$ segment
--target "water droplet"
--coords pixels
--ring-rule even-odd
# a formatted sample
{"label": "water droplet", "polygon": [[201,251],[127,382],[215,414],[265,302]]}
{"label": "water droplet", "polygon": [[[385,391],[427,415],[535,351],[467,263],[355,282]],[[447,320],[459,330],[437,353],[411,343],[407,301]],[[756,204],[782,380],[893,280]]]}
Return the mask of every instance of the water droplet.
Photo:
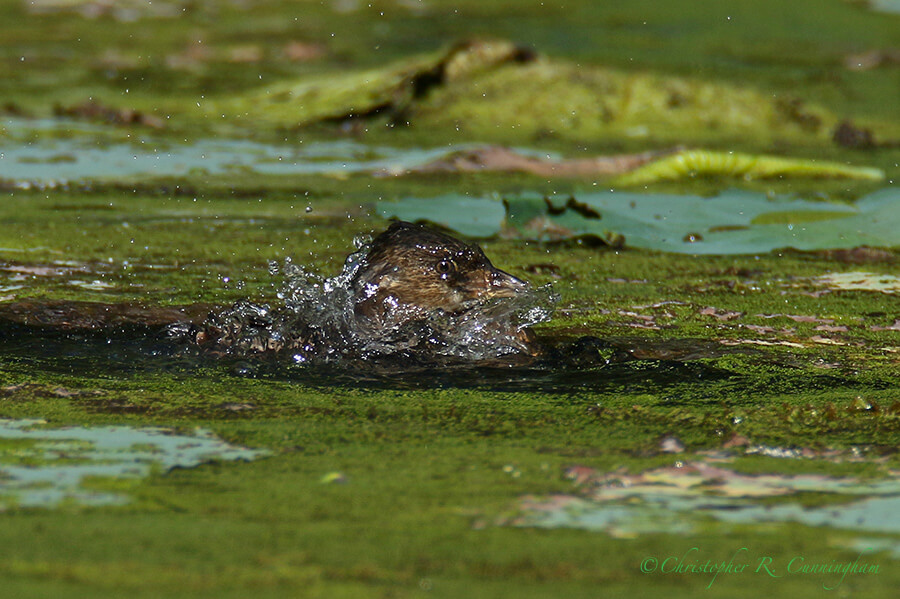
{"label": "water droplet", "polygon": [[[353,244],[356,249],[359,250],[372,241],[372,235],[358,235],[353,238]],[[353,256],[352,254],[348,259],[348,262]]]}

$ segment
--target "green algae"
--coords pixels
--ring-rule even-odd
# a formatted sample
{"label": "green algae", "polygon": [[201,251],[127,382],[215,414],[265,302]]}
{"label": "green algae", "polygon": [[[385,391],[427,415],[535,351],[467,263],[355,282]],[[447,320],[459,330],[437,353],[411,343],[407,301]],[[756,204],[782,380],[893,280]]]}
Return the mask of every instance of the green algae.
{"label": "green algae", "polygon": [[[553,282],[562,295],[559,312],[538,334],[554,343],[592,334],[653,356],[633,363],[633,377],[618,378],[622,367],[590,371],[586,384],[555,391],[495,389],[488,382],[464,388],[439,382],[361,381],[235,374],[231,364],[166,363],[142,358],[141,339],[91,340],[52,338],[28,347],[20,334],[2,336],[0,415],[64,425],[207,428],[230,443],[270,449],[271,459],[158,473],[134,484],[94,481],[92,489],[132,496],[126,506],[93,508],[69,504],[52,511],[12,509],[2,513],[2,544],[17,551],[0,559],[4,592],[20,597],[246,597],[581,596],[646,594],[676,597],[822,596],[821,579],[722,577],[707,591],[707,580],[643,574],[641,560],[701,547],[704,557],[725,561],[744,543],[761,556],[789,559],[795,552],[818,562],[856,559],[858,532],[790,523],[738,523],[731,536],[702,526],[689,535],[649,533],[625,540],[573,530],[512,529],[495,526],[520,496],[572,492],[565,472],[573,463],[606,471],[662,468],[718,448],[734,435],[774,447],[859,454],[861,463],[815,465],[796,458],[745,466],[755,472],[814,472],[823,476],[872,477],[875,464],[897,469],[897,336],[893,294],[839,287],[867,272],[873,284],[896,274],[897,250],[843,255],[789,252],[699,258],[592,246],[590,239],[547,242],[490,239],[482,245],[495,264],[536,284]],[[784,136],[751,128],[731,140],[710,130],[708,147],[876,165],[895,177],[897,152],[887,147],[863,151],[833,146],[826,137],[837,116],[863,119],[881,141],[895,136],[897,69],[843,73],[838,66],[846,53],[897,44],[896,22],[843,2],[673,2],[543,4],[435,0],[428,3],[371,2],[337,12],[337,3],[193,3],[185,18],[116,23],[59,15],[28,16],[19,2],[3,5],[2,96],[41,114],[91,96],[171,117],[170,143],[230,125],[187,107],[349,71],[376,70],[476,33],[521,40],[553,58],[482,72],[404,106],[439,121],[436,107],[456,96],[455,110],[479,112],[471,83],[523,82],[519,73],[560,74],[589,63],[596,79],[683,84],[702,103],[704,88],[735,94],[737,104],[758,93],[764,104],[750,116],[786,119]],[[375,200],[456,193],[479,197],[593,192],[591,181],[563,183],[516,175],[413,177],[406,181],[230,172],[50,189],[5,188],[0,213],[0,297],[6,302],[40,298],[167,305],[228,302],[247,297],[272,301],[277,287],[265,264],[288,255],[324,274],[337,273],[354,235],[382,229]],[[621,129],[625,139],[553,136],[559,125],[548,118],[537,128],[475,131],[423,126],[349,129],[368,143],[407,147],[503,138],[561,153],[609,153],[653,143],[655,131]],[[874,190],[860,182],[746,182],[755,191],[854,201]],[[304,37],[323,43],[326,56],[310,63],[228,61],[230,46],[251,43],[273,58],[289,40]],[[900,582],[895,560],[886,549],[866,555],[883,567],[877,577],[851,579],[842,590],[869,597],[892,597]],[[262,127],[249,133],[267,142],[336,134],[327,124],[323,130],[279,134]],[[690,181],[657,191],[710,195],[720,191],[721,181]],[[678,369],[658,359],[672,344],[696,352]],[[659,439],[674,434],[687,446],[683,454],[662,453]],[[730,378],[681,380],[672,372],[730,372]],[[182,62],[199,38],[213,49],[208,58]],[[565,102],[540,90],[551,115]],[[707,350],[709,344],[754,351],[724,353]],[[343,484],[320,484],[323,477],[338,471]],[[137,353],[117,358],[114,352],[131,342]],[[771,101],[788,93],[809,104]],[[632,65],[648,73],[628,79]],[[126,128],[110,142],[136,133]],[[637,110],[634,123],[652,118]]]}
{"label": "green algae", "polygon": [[[670,538],[625,543],[561,531],[537,537],[525,532],[483,526],[505,511],[512,496],[571,488],[560,472],[574,461],[611,470],[624,463],[638,469],[671,463],[672,456],[639,455],[655,445],[646,433],[659,427],[626,408],[637,397],[620,397],[611,409],[625,425],[616,427],[587,410],[595,398],[462,393],[452,390],[388,393],[304,389],[262,381],[207,378],[195,396],[182,401],[180,417],[176,412],[123,415],[70,401],[64,411],[71,418],[96,422],[211,422],[230,442],[271,446],[278,456],[258,463],[214,466],[157,476],[133,491],[139,502],[118,512],[5,514],[5,539],[12,542],[29,535],[39,540],[3,564],[3,572],[20,580],[52,582],[101,594],[129,588],[139,593],[181,592],[178,585],[190,584],[197,594],[215,594],[230,586],[275,596],[311,583],[330,593],[340,583],[352,584],[363,596],[378,595],[383,585],[401,595],[411,594],[421,577],[439,581],[467,580],[491,597],[490,582],[537,587],[536,593],[562,588],[586,596],[597,583],[625,589],[632,582],[608,578],[655,544],[676,550],[683,542]],[[223,399],[251,399],[266,412],[247,419],[197,409]],[[39,550],[56,538],[86,544],[77,561]],[[690,539],[712,553],[734,550],[726,539],[703,535]],[[154,378],[110,381],[117,393],[148,389]],[[789,531],[798,547],[817,545],[821,534],[802,528]],[[689,443],[704,436],[693,433],[684,409],[666,419],[684,429]],[[64,407],[46,398],[18,410],[41,409],[51,414]],[[337,485],[320,485],[322,475],[342,471],[347,482]],[[170,572],[148,582],[135,563],[154,571],[170,567]],[[762,547],[782,542],[783,535],[769,533],[755,537]],[[848,555],[840,550],[820,547],[810,554],[820,558]],[[164,391],[149,405],[176,406]],[[882,583],[884,577],[864,587],[877,596]],[[323,578],[306,579],[302,571],[328,572]],[[114,539],[126,533],[131,542],[123,549]],[[213,573],[202,564],[214,556],[218,563]],[[739,591],[733,581],[722,586],[723,594]],[[546,577],[544,569],[562,568],[563,575]],[[107,532],[101,539],[86,542],[100,527]],[[707,416],[710,434],[719,425]],[[849,539],[853,536],[831,532],[832,538]],[[391,552],[377,551],[386,544],[394,548]],[[469,548],[461,557],[459,543]]]}
{"label": "green algae", "polygon": [[468,79],[480,73],[492,70],[505,63],[517,60],[521,52],[514,44],[504,41],[463,43],[444,52],[417,57],[381,69],[338,75],[331,74],[309,81],[281,84],[246,94],[231,100],[211,100],[210,106],[200,106],[209,115],[236,120],[246,120],[254,125],[258,123],[283,128],[292,128],[324,121],[336,121],[382,114],[395,118],[411,108],[413,102],[428,92],[429,87]]}
{"label": "green algae", "polygon": [[533,64],[507,68],[477,77],[471,82],[449,85],[444,92],[426,100],[420,110],[413,113],[409,121],[425,126],[446,128],[457,127],[469,132],[488,131],[508,140],[514,135],[535,139],[546,137],[577,141],[618,138],[651,140],[655,143],[705,143],[713,131],[717,140],[741,138],[764,144],[778,139],[799,141],[826,135],[834,117],[812,107],[813,119],[821,124],[811,128],[800,123],[778,103],[755,91],[727,85],[642,73],[632,73],[600,68],[587,68],[551,61],[540,61]]}
{"label": "green algae", "polygon": [[[892,120],[898,79],[894,69],[844,73],[835,68],[848,53],[896,45],[896,29],[890,19],[840,1],[803,0],[787,6],[773,0],[763,1],[757,13],[737,2],[704,2],[687,11],[682,4],[644,0],[624,6],[600,6],[591,2],[572,2],[562,6],[440,1],[418,6],[392,2],[361,4],[344,10],[330,3],[305,2],[295,7],[277,2],[192,6],[177,19],[142,19],[132,22],[116,22],[108,17],[94,20],[54,14],[32,15],[25,4],[11,3],[3,9],[5,54],[0,90],[4,96],[34,110],[48,110],[54,102],[82,101],[88,96],[166,116],[160,96],[176,97],[182,106],[205,102],[213,94],[247,93],[252,87],[354,69],[371,69],[468,38],[486,35],[516,40],[550,56],[569,58],[580,64],[601,64],[728,81],[778,95],[804,99],[833,108],[832,113],[878,121]],[[283,53],[285,45],[298,40],[320,45],[324,51],[319,60],[290,62]],[[229,61],[229,49],[238,44],[258,47],[264,59],[256,61]],[[567,35],[556,35],[548,22],[565,29]],[[762,23],[759,14],[779,15]],[[815,21],[804,17],[816,13]]]}
{"label": "green algae", "polygon": [[657,143],[703,143],[733,139],[762,146],[788,142],[807,144],[825,142],[837,124],[837,117],[822,108],[775,100],[757,91],[723,84],[581,66],[558,61],[509,62],[514,50],[509,44],[500,44],[505,53],[498,50],[458,52],[476,65],[439,78],[438,82],[423,90],[415,83],[432,72],[449,70],[455,52],[413,58],[381,69],[271,87],[230,100],[212,100],[206,112],[269,127],[293,128],[317,122],[382,117],[449,138],[450,132],[508,142],[516,140],[551,138],[569,141],[592,142],[621,138],[642,139]]}

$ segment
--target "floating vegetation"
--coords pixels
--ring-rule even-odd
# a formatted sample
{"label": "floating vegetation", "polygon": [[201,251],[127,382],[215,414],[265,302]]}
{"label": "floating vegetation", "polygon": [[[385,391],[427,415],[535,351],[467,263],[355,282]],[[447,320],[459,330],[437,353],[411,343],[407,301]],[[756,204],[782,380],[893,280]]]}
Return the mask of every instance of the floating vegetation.
{"label": "floating vegetation", "polygon": [[845,178],[879,180],[885,178],[881,169],[850,166],[833,162],[784,158],[772,156],[757,156],[731,152],[727,153],[702,150],[686,150],[639,167],[626,174],[616,177],[612,183],[616,185],[629,186],[648,185],[656,182],[698,177],[738,177],[747,180],[793,177],[798,178]]}
{"label": "floating vegetation", "polygon": [[[55,280],[62,284],[90,291],[103,291],[115,288],[115,284],[104,280],[112,270],[108,264],[99,263],[91,265],[80,263],[73,263],[55,262],[51,264],[24,264],[0,262],[0,292],[26,289],[30,290],[40,285],[47,283],[47,279]],[[10,298],[26,293],[20,292]]]}
{"label": "floating vegetation", "polygon": [[695,79],[580,65],[554,60],[538,60],[531,63],[500,69],[449,85],[420,101],[405,116],[411,127],[427,127],[437,130],[458,130],[465,133],[488,131],[497,141],[548,138],[583,142],[616,139],[646,140],[666,144],[703,144],[713,140],[740,139],[768,145],[776,141],[815,142],[827,140],[838,121],[837,117],[823,108],[788,99],[773,99],[772,95],[744,87]]}
{"label": "floating vegetation", "polygon": [[101,280],[96,279],[92,281],[72,280],[67,282],[68,284],[80,288],[93,291],[104,291],[109,289],[113,289],[115,285],[101,281]]}
{"label": "floating vegetation", "polygon": [[624,154],[576,159],[556,159],[549,154],[539,155],[537,151],[527,153],[500,146],[484,146],[451,152],[431,162],[402,171],[386,173],[396,175],[412,173],[519,172],[532,174],[543,177],[572,177],[609,176],[630,172],[638,167],[672,153],[674,150],[651,151],[635,154]]}
{"label": "floating vegetation", "polygon": [[0,158],[0,179],[21,188],[43,185],[63,186],[69,182],[97,180],[120,180],[135,177],[163,177],[250,172],[262,175],[298,175],[309,174],[342,175],[350,173],[403,171],[434,160],[450,151],[461,150],[467,146],[434,149],[374,147],[351,141],[316,142],[294,146],[279,146],[243,140],[208,139],[178,144],[165,139],[146,135],[135,141],[128,141],[109,127],[63,121],[8,118],[4,122],[7,140]]}
{"label": "floating vegetation", "polygon": [[121,479],[142,479],[155,472],[165,472],[175,468],[191,468],[210,461],[250,461],[266,455],[268,451],[243,448],[226,443],[207,430],[197,429],[191,434],[180,434],[171,429],[152,427],[107,426],[46,428],[44,420],[0,420],[0,503],[0,508],[23,507],[53,507],[66,503],[82,505],[108,505],[126,503],[129,498],[123,494],[97,490],[97,481]]}
{"label": "floating vegetation", "polygon": [[751,254],[785,248],[815,250],[859,247],[892,247],[900,244],[900,210],[896,209],[900,197],[896,189],[886,188],[862,198],[853,205],[823,203],[783,197],[772,199],[760,193],[731,189],[713,198],[690,195],[648,194],[623,191],[598,192],[566,197],[510,196],[503,199],[504,217],[498,218],[500,201],[488,198],[481,199],[484,209],[477,209],[478,200],[465,196],[449,195],[430,199],[410,198],[395,202],[379,202],[378,209],[383,216],[415,221],[430,221],[471,236],[502,235],[526,239],[553,240],[590,236],[614,245],[688,254]]}
{"label": "floating vegetation", "polygon": [[432,162],[403,171],[388,174],[463,172],[522,172],[544,177],[613,177],[610,183],[617,186],[649,185],[656,182],[704,177],[724,177],[748,180],[778,178],[845,178],[869,180],[882,180],[885,174],[880,169],[850,166],[832,162],[699,150],[665,150],[574,159],[553,159],[549,155],[541,156],[526,154],[498,146],[487,146],[452,152]]}
{"label": "floating vegetation", "polygon": [[851,549],[860,553],[869,553],[885,551],[894,559],[900,560],[900,541],[894,539],[873,537],[863,537],[846,544]]}
{"label": "floating vegetation", "polygon": [[101,0],[31,0],[24,3],[28,12],[39,15],[46,15],[60,13],[73,13],[85,18],[94,19],[101,17],[108,16],[120,22],[130,22],[139,20],[143,18],[175,18],[182,15],[189,7],[193,7],[194,3],[182,0],[168,0],[153,2],[147,2],[139,0],[117,0],[113,2]]}
{"label": "floating vegetation", "polygon": [[638,153],[563,159],[536,149],[462,144],[429,148],[401,148],[374,146],[348,140],[309,142],[294,146],[269,144],[237,139],[206,139],[180,145],[145,133],[137,141],[124,138],[112,128],[63,120],[57,121],[8,117],[3,128],[10,142],[0,155],[0,180],[21,188],[44,185],[63,186],[72,181],[109,180],[138,177],[163,177],[244,172],[262,175],[320,175],[343,176],[355,173],[398,176],[413,173],[478,172],[521,172],[543,177],[614,177],[610,183],[622,186],[646,185],[654,182],[708,176],[752,179],[773,178],[849,178],[877,180],[885,176],[879,169],[851,166],[830,162],[694,150],[663,149]]}
{"label": "floating vegetation", "polygon": [[873,11],[894,14],[900,14],[900,1],[896,0],[865,0],[865,4]]}
{"label": "floating vegetation", "polygon": [[506,64],[527,62],[535,58],[531,52],[504,40],[474,40],[460,43],[444,51],[416,57],[377,69],[305,79],[298,82],[282,83],[235,98],[213,100],[202,105],[201,110],[217,119],[222,116],[284,127],[295,127],[324,121],[337,122],[355,118],[365,118],[378,115],[397,119],[434,88],[472,77]]}
{"label": "floating vegetation", "polygon": [[874,291],[889,294],[900,293],[900,278],[894,275],[880,274],[865,272],[849,272],[845,273],[832,273],[818,277],[815,281],[818,285],[823,285],[830,289],[839,290],[866,291]]}
{"label": "floating vegetation", "polygon": [[138,125],[155,129],[161,129],[165,127],[165,121],[159,117],[134,110],[107,106],[95,100],[91,99],[82,103],[69,106],[57,105],[54,110],[56,117],[85,120],[124,126]]}
{"label": "floating vegetation", "polygon": [[[582,467],[569,468],[568,474],[581,492],[577,495],[559,495],[546,498],[526,497],[520,504],[521,514],[510,521],[513,525],[551,528],[570,527],[607,532],[612,535],[627,537],[651,533],[690,533],[704,527],[768,522],[797,522],[812,526],[825,526],[852,530],[900,534],[900,473],[889,473],[889,478],[866,480],[850,477],[834,477],[817,474],[746,474],[724,467],[721,459],[687,462],[634,474],[619,471],[605,473]],[[806,507],[800,503],[801,496],[811,493],[830,498],[824,506]]]}
{"label": "floating vegetation", "polygon": [[[249,465],[222,463],[141,478],[84,478],[75,492],[132,496],[132,506],[58,510],[7,507],[2,515],[0,586],[8,596],[412,596],[502,596],[700,595],[708,577],[646,575],[638,566],[649,555],[680,555],[691,546],[718,560],[744,544],[760,554],[826,563],[874,550],[898,552],[900,533],[804,526],[789,518],[732,524],[697,509],[652,511],[665,527],[684,522],[697,536],[655,534],[630,542],[574,530],[505,529],[471,532],[468,525],[527,493],[562,492],[595,508],[587,485],[573,489],[557,473],[574,462],[632,475],[708,457],[694,453],[745,436],[748,447],[722,476],[753,471],[823,475],[823,480],[883,481],[898,468],[898,296],[874,291],[830,291],[817,277],[850,269],[895,275],[899,248],[703,257],[594,248],[595,237],[572,240],[559,218],[605,225],[606,211],[580,201],[584,192],[606,189],[598,175],[567,181],[536,173],[372,177],[440,159],[472,143],[541,148],[540,159],[553,162],[677,146],[798,156],[880,167],[897,182],[897,79],[889,50],[897,45],[896,19],[840,2],[639,2],[635,3],[408,0],[288,2],[181,0],[22,0],[3,4],[2,127],[8,114],[50,116],[55,105],[77,109],[66,119],[0,131],[5,262],[0,281],[0,416],[92,426],[176,423],[183,438],[198,426],[276,454]],[[265,356],[176,354],[156,333],[173,320],[201,324],[208,313],[246,297],[277,312],[284,256],[327,276],[306,279],[311,286],[339,273],[351,236],[384,226],[371,206],[377,200],[445,194],[471,194],[470,203],[449,200],[456,218],[497,237],[486,249],[498,265],[539,285],[553,280],[562,295],[558,316],[535,332],[554,356],[539,365],[455,364],[402,372],[351,360],[308,367]],[[552,58],[491,63],[470,54],[477,68],[455,79],[431,70],[443,52],[411,78],[367,83],[359,75],[408,66],[407,57],[486,29],[536,44]],[[894,500],[897,496],[805,491],[779,496],[716,498],[712,483],[691,488],[718,501],[734,501],[742,515],[767,506],[821,515],[824,507]],[[785,590],[801,599],[822,597],[821,580],[721,575],[717,595],[735,597]],[[790,180],[752,185],[814,199],[862,197],[875,187],[871,182]],[[507,206],[473,197],[534,189],[535,230],[506,226]],[[880,575],[849,580],[841,593],[877,598],[900,586],[900,571],[883,552]],[[327,97],[330,82],[346,86],[352,79],[361,85],[342,97],[265,98],[316,80]],[[75,446],[69,457],[3,456],[3,464],[34,468],[79,462]],[[821,203],[811,227],[854,218],[859,208]],[[664,188],[680,194],[707,195],[723,181],[680,179]],[[728,230],[672,227],[661,234],[687,236],[696,248]],[[868,52],[879,70],[847,73],[840,65],[848,52]],[[806,448],[857,454],[859,461],[793,459]],[[793,214],[767,214],[749,228],[801,226]],[[338,117],[299,125],[307,106]],[[38,439],[0,439],[0,446],[31,451]],[[105,293],[73,286],[74,280],[116,285]],[[611,230],[609,243],[638,244],[639,238]],[[167,7],[184,8],[177,19],[149,18]],[[847,345],[812,345],[818,334]],[[883,235],[874,219],[859,229]],[[698,206],[710,210],[718,199],[698,198]],[[768,210],[779,211],[786,200],[772,197]],[[557,190],[549,208],[540,195]],[[825,109],[792,98],[827,102]],[[632,508],[629,498],[606,505]],[[668,201],[677,213],[682,195]]]}
{"label": "floating vegetation", "polygon": [[[206,99],[198,110],[206,118],[288,130],[320,123],[358,126],[361,132],[376,123],[390,127],[402,126],[459,137],[459,133],[489,132],[493,140],[503,142],[553,138],[580,141],[629,138],[669,143],[699,143],[726,138],[738,138],[766,144],[782,141],[827,142],[840,119],[824,108],[742,87],[678,77],[621,71],[541,58],[506,41],[473,41],[461,43],[447,50],[400,60],[376,69],[308,77],[231,96]],[[193,106],[172,107],[190,118]]]}

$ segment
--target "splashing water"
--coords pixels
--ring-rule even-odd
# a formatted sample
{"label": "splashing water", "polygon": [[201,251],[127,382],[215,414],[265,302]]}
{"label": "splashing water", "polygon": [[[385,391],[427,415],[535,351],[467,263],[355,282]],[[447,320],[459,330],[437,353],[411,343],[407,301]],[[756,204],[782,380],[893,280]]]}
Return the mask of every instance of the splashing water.
{"label": "splashing water", "polygon": [[206,334],[214,338],[215,351],[239,356],[270,352],[290,356],[295,363],[317,363],[351,359],[373,360],[382,357],[412,358],[420,361],[446,358],[479,361],[515,354],[532,354],[533,350],[529,327],[550,319],[557,296],[549,286],[526,290],[511,297],[474,300],[456,312],[437,310],[421,318],[402,318],[410,306],[400,304],[390,307],[394,312],[385,321],[400,323],[382,327],[373,327],[356,313],[355,307],[360,300],[352,284],[369,251],[368,238],[356,238],[354,243],[358,249],[346,259],[342,272],[332,278],[325,278],[308,271],[288,258],[281,264],[270,262],[270,274],[285,277],[277,297],[284,303],[279,307],[243,301],[210,316],[204,326]]}

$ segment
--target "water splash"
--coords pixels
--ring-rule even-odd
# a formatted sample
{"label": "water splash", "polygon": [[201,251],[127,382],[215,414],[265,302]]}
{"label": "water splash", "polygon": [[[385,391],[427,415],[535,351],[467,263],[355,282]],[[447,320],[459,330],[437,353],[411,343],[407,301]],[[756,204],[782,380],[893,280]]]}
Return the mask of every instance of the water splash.
{"label": "water splash", "polygon": [[353,240],[359,249],[347,258],[340,274],[330,278],[321,277],[286,259],[282,264],[270,263],[270,274],[283,276],[284,281],[277,297],[284,303],[277,307],[245,301],[210,316],[197,338],[201,343],[210,342],[215,351],[233,355],[248,355],[269,352],[290,356],[294,363],[331,362],[346,359],[372,360],[388,356],[421,360],[448,358],[476,361],[533,352],[529,328],[550,319],[557,296],[549,287],[531,288],[512,297],[475,300],[456,312],[437,310],[422,317],[407,318],[411,307],[401,304],[388,308],[393,311],[385,320],[396,324],[377,327],[358,315],[355,309],[360,299],[352,284],[369,251],[368,238]]}

